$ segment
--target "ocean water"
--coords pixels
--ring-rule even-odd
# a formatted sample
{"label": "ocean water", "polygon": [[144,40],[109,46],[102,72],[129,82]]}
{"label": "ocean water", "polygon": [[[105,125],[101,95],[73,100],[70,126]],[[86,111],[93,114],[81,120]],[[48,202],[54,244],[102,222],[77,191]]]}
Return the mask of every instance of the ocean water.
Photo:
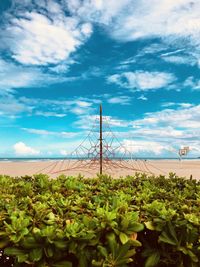
{"label": "ocean water", "polygon": [[[79,158],[61,157],[41,158],[37,157],[27,158],[20,158],[14,157],[10,158],[8,157],[6,158],[0,158],[0,162],[33,162],[50,161],[55,161],[68,160],[72,160],[81,159]],[[136,160],[156,160],[154,161],[161,160],[179,160],[179,157],[172,157],[174,158],[167,157],[163,158],[165,157],[137,157],[132,158],[123,158],[127,160],[129,159]],[[200,162],[200,157],[194,158],[185,157],[181,159],[183,160],[187,160],[187,161],[191,160],[191,161],[195,160],[199,160]],[[88,159],[86,158],[80,158],[83,159]],[[119,159],[117,158],[112,158],[115,159]]]}

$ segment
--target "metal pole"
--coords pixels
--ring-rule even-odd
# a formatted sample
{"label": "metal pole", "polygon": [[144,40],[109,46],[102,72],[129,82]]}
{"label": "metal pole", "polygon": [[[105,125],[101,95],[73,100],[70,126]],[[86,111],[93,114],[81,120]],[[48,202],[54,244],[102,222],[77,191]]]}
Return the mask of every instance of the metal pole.
{"label": "metal pole", "polygon": [[99,146],[100,144],[100,152],[99,150],[100,154],[99,152],[100,160],[100,174],[102,174],[103,168],[103,152],[102,139],[103,141],[102,136],[102,106],[100,103],[100,134],[99,132],[100,136],[99,141],[100,141]]}

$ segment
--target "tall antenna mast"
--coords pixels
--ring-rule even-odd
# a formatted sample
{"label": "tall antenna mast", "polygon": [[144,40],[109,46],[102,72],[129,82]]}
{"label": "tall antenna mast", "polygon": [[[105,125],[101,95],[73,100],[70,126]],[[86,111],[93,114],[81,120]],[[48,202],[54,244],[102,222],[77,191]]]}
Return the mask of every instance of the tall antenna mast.
{"label": "tall antenna mast", "polygon": [[99,165],[100,169],[100,174],[102,174],[103,168],[103,150],[102,139],[103,141],[102,136],[102,106],[100,103],[100,118],[99,133],[99,138],[100,136],[99,141],[99,148],[100,148],[99,153],[100,167]]}

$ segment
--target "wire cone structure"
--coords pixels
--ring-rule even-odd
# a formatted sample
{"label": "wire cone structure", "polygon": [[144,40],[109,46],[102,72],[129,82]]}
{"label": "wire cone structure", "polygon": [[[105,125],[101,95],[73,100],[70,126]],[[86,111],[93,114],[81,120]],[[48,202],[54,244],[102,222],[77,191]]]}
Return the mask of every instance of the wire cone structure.
{"label": "wire cone structure", "polygon": [[66,174],[70,175],[79,173],[88,175],[103,174],[115,175],[119,176],[121,174],[126,173],[132,174],[136,172],[148,173],[152,174],[151,167],[154,167],[149,164],[146,160],[134,159],[131,152],[127,148],[123,146],[115,135],[112,131],[107,117],[102,117],[102,107],[100,104],[100,112],[99,117],[95,118],[93,126],[91,130],[81,144],[71,153],[63,160],[58,160],[53,162],[43,169],[38,172],[46,173],[52,175]]}

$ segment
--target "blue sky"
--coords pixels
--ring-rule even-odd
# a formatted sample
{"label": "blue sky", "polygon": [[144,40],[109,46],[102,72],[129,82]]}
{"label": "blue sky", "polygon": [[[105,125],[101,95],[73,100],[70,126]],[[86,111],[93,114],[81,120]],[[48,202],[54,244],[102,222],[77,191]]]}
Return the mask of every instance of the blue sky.
{"label": "blue sky", "polygon": [[179,148],[185,146],[190,146],[190,157],[200,156],[200,40],[199,36],[200,28],[200,2],[196,0],[165,0],[161,1],[155,0],[112,0],[108,1],[100,0],[0,0],[0,152],[0,157],[11,157],[38,156],[36,157],[64,156],[75,148],[87,134],[98,112],[99,103],[103,104],[104,113],[111,126],[113,131],[124,145],[132,151],[135,156],[160,157],[175,157]]}

